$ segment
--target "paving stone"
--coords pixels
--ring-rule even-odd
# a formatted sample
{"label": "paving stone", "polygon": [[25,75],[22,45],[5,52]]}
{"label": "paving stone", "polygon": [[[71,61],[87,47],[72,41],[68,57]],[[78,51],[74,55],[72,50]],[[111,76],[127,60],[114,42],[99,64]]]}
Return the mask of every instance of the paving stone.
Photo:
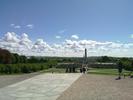
{"label": "paving stone", "polygon": [[70,85],[82,75],[80,74],[42,74],[31,78],[15,84],[11,85],[8,86],[0,89],[0,100],[55,100],[59,97],[62,92],[66,90],[69,86],[72,86]]}
{"label": "paving stone", "polygon": [[61,95],[57,100],[133,100],[133,79],[131,78],[126,77],[125,79],[123,78],[120,80],[116,80],[116,77],[118,76],[104,75],[97,75],[89,74],[85,74],[81,77],[64,92]]}

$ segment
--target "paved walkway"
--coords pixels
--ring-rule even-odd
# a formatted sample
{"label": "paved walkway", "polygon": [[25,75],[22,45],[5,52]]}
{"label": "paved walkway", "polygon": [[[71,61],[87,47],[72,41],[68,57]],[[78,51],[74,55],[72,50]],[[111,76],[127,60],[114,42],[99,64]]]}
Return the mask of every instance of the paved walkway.
{"label": "paved walkway", "polygon": [[31,78],[42,73],[38,72],[35,72],[35,73],[22,74],[14,75],[0,75],[0,88],[6,87],[6,86],[17,83],[21,81],[23,81],[27,79]]}
{"label": "paved walkway", "polygon": [[64,90],[65,90],[76,80],[82,75],[80,74],[40,74],[42,75],[38,75],[34,77],[23,81],[3,88],[0,88],[0,100],[56,100]]}
{"label": "paved walkway", "polygon": [[126,79],[116,80],[115,81],[116,76],[100,75],[90,75],[92,74],[86,75],[86,74],[81,77],[70,87],[63,93],[62,94],[57,100],[133,100],[133,78],[130,78],[126,77]]}

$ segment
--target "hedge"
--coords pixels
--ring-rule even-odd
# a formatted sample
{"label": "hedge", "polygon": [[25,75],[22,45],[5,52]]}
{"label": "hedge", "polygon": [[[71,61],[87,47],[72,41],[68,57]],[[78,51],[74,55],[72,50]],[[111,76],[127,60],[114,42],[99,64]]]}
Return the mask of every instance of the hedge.
{"label": "hedge", "polygon": [[0,73],[5,74],[20,73],[29,73],[38,71],[46,69],[48,69],[51,65],[44,63],[31,63],[33,64],[28,63],[26,64],[0,64]]}

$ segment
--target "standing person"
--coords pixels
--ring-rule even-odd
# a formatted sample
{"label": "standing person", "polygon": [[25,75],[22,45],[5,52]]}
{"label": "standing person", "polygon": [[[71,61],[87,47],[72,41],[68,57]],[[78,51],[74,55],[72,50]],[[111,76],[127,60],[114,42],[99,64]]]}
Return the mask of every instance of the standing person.
{"label": "standing person", "polygon": [[123,65],[121,61],[119,61],[118,64],[118,72],[119,74],[118,79],[121,79],[121,77],[123,69]]}
{"label": "standing person", "polygon": [[85,66],[84,68],[83,66],[83,72],[85,75],[86,70]]}
{"label": "standing person", "polygon": [[80,68],[80,73],[82,73],[82,68]]}
{"label": "standing person", "polygon": [[131,63],[131,72],[129,74],[130,78],[133,78],[132,71],[133,73],[133,60]]}

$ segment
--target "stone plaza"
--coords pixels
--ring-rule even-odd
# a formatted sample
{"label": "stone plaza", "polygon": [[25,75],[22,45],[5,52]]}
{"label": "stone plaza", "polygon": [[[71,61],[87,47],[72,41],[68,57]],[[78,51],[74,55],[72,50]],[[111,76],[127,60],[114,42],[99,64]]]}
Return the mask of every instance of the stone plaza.
{"label": "stone plaza", "polygon": [[30,78],[20,82],[7,86],[3,88],[0,88],[0,100],[55,100],[59,97],[61,93],[67,89],[71,84],[81,76],[81,74],[40,74],[42,75],[38,75],[34,77]]}

